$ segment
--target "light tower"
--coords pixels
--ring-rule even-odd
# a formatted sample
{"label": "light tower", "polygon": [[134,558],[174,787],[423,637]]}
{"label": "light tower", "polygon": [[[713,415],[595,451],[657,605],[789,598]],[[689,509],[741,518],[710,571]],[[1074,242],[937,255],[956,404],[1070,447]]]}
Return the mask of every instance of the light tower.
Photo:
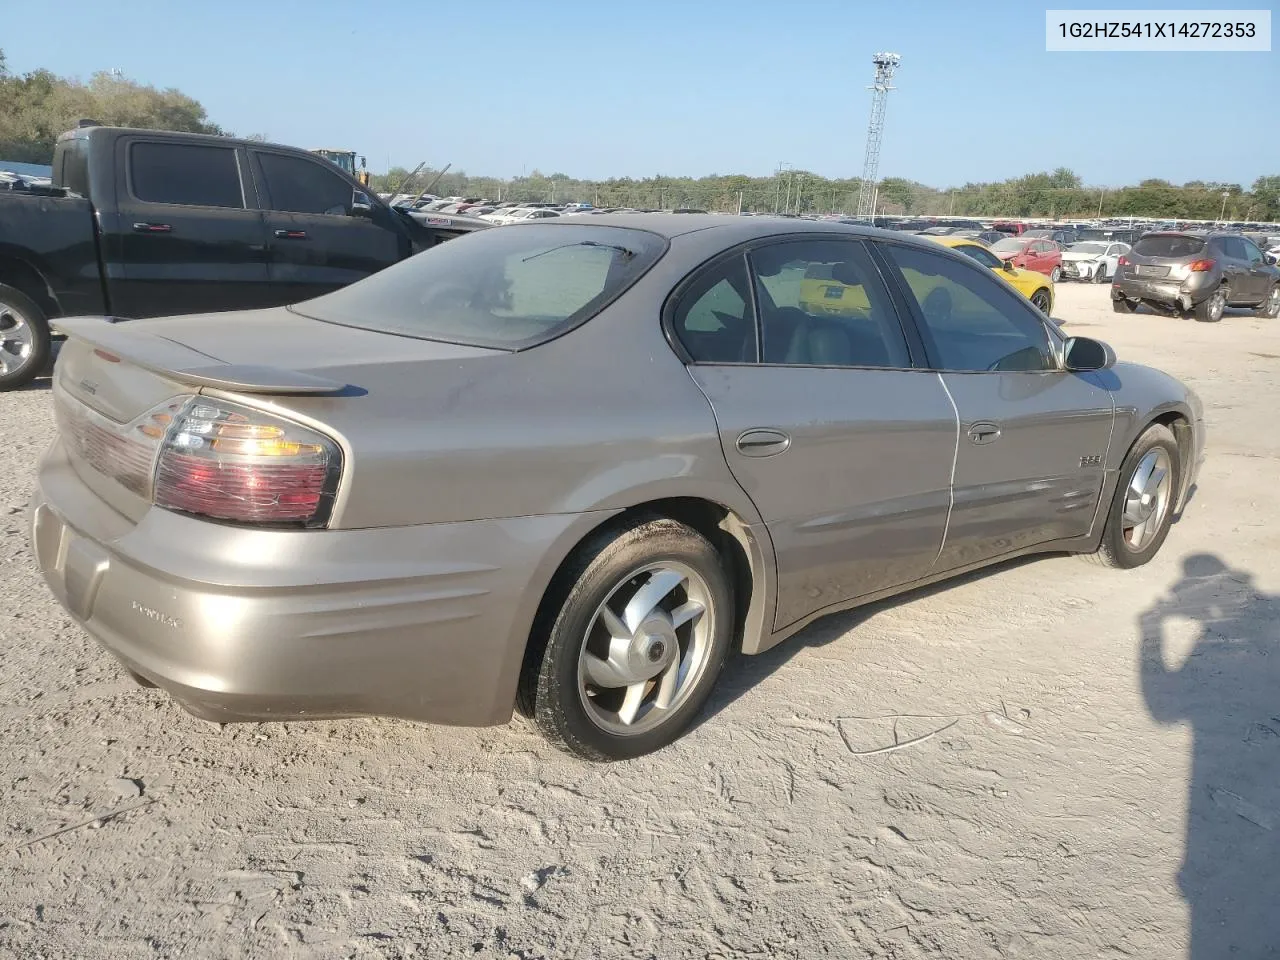
{"label": "light tower", "polygon": [[881,52],[874,55],[875,79],[869,89],[873,91],[872,105],[867,135],[865,156],[856,215],[860,218],[874,216],[880,152],[883,135],[888,92],[892,90],[891,81],[901,59],[899,53]]}

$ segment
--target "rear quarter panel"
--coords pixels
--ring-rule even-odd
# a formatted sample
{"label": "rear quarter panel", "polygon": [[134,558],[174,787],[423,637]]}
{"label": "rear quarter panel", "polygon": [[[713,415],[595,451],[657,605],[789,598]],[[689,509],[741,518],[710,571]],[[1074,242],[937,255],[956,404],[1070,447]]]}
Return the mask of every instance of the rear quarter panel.
{"label": "rear quarter panel", "polygon": [[32,271],[39,276],[46,287],[36,299],[47,308],[52,298],[54,315],[95,314],[105,311],[95,232],[94,210],[89,200],[78,197],[54,197],[28,196],[14,193],[0,196],[0,282],[17,286],[25,291]]}

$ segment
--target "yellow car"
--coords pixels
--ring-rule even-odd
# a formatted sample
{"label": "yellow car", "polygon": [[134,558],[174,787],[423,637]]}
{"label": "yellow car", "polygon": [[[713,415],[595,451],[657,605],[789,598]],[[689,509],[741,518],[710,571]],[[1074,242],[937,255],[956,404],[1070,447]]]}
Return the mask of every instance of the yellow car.
{"label": "yellow car", "polygon": [[[800,281],[799,306],[811,314],[851,315],[869,311],[869,301],[862,287],[843,284],[833,278],[831,264],[811,264]],[[1014,267],[994,256],[981,241],[947,236],[930,236],[929,239],[951,248],[990,268],[1045,314],[1049,315],[1054,303],[1054,284],[1047,276],[1038,272]],[[909,271],[905,278],[920,302],[929,294],[931,284],[924,278]]]}
{"label": "yellow car", "polygon": [[1054,301],[1054,284],[1048,276],[1039,272],[1015,267],[997,257],[981,242],[973,239],[945,236],[931,236],[929,239],[951,248],[990,268],[1028,299],[1047,316],[1051,311]]}

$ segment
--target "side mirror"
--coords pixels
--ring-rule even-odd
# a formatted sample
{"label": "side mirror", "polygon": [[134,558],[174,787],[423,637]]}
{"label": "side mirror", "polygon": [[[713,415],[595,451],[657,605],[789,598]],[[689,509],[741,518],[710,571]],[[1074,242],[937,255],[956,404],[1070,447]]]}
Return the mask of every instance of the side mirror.
{"label": "side mirror", "polygon": [[1114,351],[1107,343],[1087,337],[1073,337],[1067,340],[1064,350],[1064,358],[1066,369],[1075,372],[1083,372],[1107,369],[1113,366],[1117,359]]}
{"label": "side mirror", "polygon": [[1273,266],[1277,264],[1277,256],[1269,254],[1265,254],[1265,259],[1268,264]]}
{"label": "side mirror", "polygon": [[350,215],[354,217],[371,218],[373,214],[373,207],[369,197],[361,193],[356,193],[353,198],[350,210]]}
{"label": "side mirror", "polygon": [[1003,259],[1001,262],[1001,269],[1006,272],[1011,273],[1017,272],[1016,271],[1011,259]]}

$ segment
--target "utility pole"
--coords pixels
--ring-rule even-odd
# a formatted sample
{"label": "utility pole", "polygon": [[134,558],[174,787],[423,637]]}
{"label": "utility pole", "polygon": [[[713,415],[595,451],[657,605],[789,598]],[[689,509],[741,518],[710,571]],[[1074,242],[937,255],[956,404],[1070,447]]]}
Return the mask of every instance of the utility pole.
{"label": "utility pole", "polygon": [[873,84],[869,87],[873,92],[871,113],[868,128],[862,177],[857,213],[859,217],[874,216],[881,144],[883,136],[888,93],[893,89],[891,81],[901,59],[897,53],[880,52],[874,55],[875,77]]}
{"label": "utility pole", "polygon": [[799,215],[801,208],[801,196],[803,187],[803,183],[805,178],[803,174],[799,174],[797,177],[797,186],[795,202],[795,211],[796,215]]}
{"label": "utility pole", "polygon": [[1100,219],[1102,215],[1103,201],[1105,194],[1105,187],[1101,188],[1101,189],[1098,207],[1097,216]]}
{"label": "utility pole", "polygon": [[1222,209],[1221,207],[1219,222],[1225,222],[1225,208],[1229,196],[1229,192],[1223,190],[1222,195]]}

